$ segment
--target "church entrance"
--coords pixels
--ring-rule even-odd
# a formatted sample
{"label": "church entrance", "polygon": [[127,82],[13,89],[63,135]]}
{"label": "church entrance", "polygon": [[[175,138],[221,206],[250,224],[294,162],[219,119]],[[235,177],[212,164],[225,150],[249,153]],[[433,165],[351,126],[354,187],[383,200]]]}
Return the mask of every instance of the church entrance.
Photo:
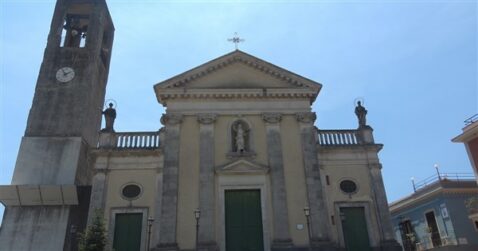
{"label": "church entrance", "polygon": [[343,232],[346,250],[349,251],[369,251],[371,250],[369,242],[369,238],[367,229],[367,225],[365,220],[364,207],[344,207],[340,208],[340,212]]}
{"label": "church entrance", "polygon": [[114,251],[140,251],[141,245],[141,241],[142,223],[143,213],[122,213],[120,214],[116,214],[115,219],[115,224],[113,246]]}
{"label": "church entrance", "polygon": [[225,190],[225,210],[226,251],[263,251],[263,232],[261,206],[261,201],[260,190]]}

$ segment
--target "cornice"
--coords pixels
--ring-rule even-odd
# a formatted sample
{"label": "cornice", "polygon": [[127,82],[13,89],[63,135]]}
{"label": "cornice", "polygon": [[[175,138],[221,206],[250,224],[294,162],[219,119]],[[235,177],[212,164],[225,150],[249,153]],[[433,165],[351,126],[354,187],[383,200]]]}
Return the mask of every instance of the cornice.
{"label": "cornice", "polygon": [[293,73],[267,62],[241,51],[235,51],[206,63],[191,70],[162,82],[157,84],[155,87],[163,89],[183,87],[189,83],[199,79],[212,73],[234,64],[239,63],[250,67],[273,77],[277,79],[297,87],[310,88],[315,89],[316,91],[320,90],[321,85],[296,74]]}
{"label": "cornice", "polygon": [[441,196],[450,195],[463,195],[470,194],[472,195],[478,192],[478,188],[444,188],[440,186],[435,188],[422,194],[413,194],[406,197],[393,202],[389,204],[390,212],[395,213],[415,206],[421,203],[426,200],[434,198]]}
{"label": "cornice", "polygon": [[302,99],[314,99],[318,93],[307,89],[292,89],[278,88],[276,89],[172,89],[162,90],[161,93],[157,93],[157,96],[161,103],[161,104],[166,105],[166,101],[173,99],[244,99],[242,98],[257,99],[271,98],[278,99],[289,99],[293,98]]}

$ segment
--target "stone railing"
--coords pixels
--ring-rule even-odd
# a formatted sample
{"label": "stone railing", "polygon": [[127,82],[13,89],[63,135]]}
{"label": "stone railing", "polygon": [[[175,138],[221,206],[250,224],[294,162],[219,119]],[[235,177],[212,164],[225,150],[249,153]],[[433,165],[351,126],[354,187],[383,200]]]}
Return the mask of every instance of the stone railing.
{"label": "stone railing", "polygon": [[322,146],[333,146],[354,145],[358,145],[360,144],[359,135],[359,130],[318,130],[318,143]]}
{"label": "stone railing", "polygon": [[119,149],[117,150],[126,149],[156,149],[160,147],[159,130],[154,132],[123,132],[107,133],[101,132],[99,141],[98,148],[102,149]]}

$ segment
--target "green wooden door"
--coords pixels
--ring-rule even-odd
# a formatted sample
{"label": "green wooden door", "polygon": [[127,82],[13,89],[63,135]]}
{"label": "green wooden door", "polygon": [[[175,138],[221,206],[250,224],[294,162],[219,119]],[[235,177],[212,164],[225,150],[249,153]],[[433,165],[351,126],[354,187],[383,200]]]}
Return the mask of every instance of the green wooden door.
{"label": "green wooden door", "polygon": [[342,222],[342,226],[344,237],[346,249],[348,251],[369,251],[372,249],[370,247],[367,226],[365,219],[364,208],[362,207],[347,207],[340,209]]}
{"label": "green wooden door", "polygon": [[263,237],[262,222],[261,207],[260,190],[228,190],[225,192],[226,236],[226,251],[263,251]]}
{"label": "green wooden door", "polygon": [[114,239],[113,243],[113,247],[115,251],[140,251],[141,243],[141,239],[142,223],[143,213],[125,213],[123,214],[116,214],[115,220]]}

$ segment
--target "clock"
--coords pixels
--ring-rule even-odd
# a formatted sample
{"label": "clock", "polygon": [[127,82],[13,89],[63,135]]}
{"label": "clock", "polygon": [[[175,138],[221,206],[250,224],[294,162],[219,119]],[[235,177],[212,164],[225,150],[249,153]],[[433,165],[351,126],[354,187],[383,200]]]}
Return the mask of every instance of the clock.
{"label": "clock", "polygon": [[56,73],[56,78],[59,82],[66,83],[72,80],[75,76],[75,71],[70,67],[61,67]]}

